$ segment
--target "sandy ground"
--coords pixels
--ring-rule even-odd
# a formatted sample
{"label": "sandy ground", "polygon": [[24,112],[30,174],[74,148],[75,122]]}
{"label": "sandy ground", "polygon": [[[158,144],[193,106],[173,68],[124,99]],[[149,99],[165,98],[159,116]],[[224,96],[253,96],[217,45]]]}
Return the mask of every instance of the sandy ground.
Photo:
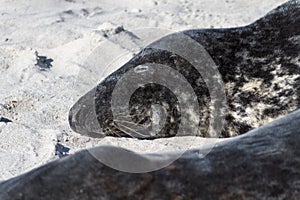
{"label": "sandy ground", "polygon": [[[13,177],[50,161],[59,158],[55,153],[55,145],[59,143],[69,148],[71,154],[79,150],[97,145],[117,145],[140,152],[153,152],[162,150],[167,151],[181,148],[177,140],[171,139],[163,139],[151,141],[140,141],[133,139],[119,139],[115,138],[93,139],[79,135],[70,129],[68,123],[68,111],[78,98],[98,83],[102,78],[132,57],[133,53],[156,38],[164,34],[181,30],[199,28],[221,28],[247,25],[286,0],[199,0],[195,1],[179,0],[121,0],[86,0],[0,0],[0,116],[13,121],[8,123],[0,122],[0,181]],[[36,63],[36,51],[42,56],[53,59],[51,70],[40,70]],[[194,139],[191,146],[195,147],[200,144]],[[126,30],[119,33],[122,27]],[[133,36],[138,35],[140,40]]]}

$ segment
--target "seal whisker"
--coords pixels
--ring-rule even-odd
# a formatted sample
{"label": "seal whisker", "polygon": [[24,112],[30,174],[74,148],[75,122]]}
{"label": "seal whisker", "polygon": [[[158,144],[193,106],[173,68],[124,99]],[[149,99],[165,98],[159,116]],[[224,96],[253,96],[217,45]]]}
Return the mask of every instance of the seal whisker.
{"label": "seal whisker", "polygon": [[[140,121],[136,123],[125,120],[113,120],[117,122],[121,122],[122,123],[123,122],[134,125],[135,126],[139,126],[139,123],[143,120],[140,120]],[[141,124],[140,126],[147,127],[145,125]]]}
{"label": "seal whisker", "polygon": [[[116,123],[114,122],[116,121],[113,122],[116,127],[124,133],[130,137],[134,138],[132,135],[125,130],[123,130],[125,129],[121,127]],[[118,135],[119,135],[119,134],[118,133]]]}
{"label": "seal whisker", "polygon": [[110,128],[108,128],[113,134],[121,138],[122,136],[121,135],[116,132],[118,131],[115,131]]}
{"label": "seal whisker", "polygon": [[[121,126],[126,129],[128,129],[133,132],[143,137],[146,136],[141,133],[133,129],[128,127],[128,126],[121,124],[116,124],[118,127],[119,128],[123,131],[120,126]],[[125,133],[129,135],[134,138],[136,137],[134,137],[128,133],[127,132]]]}
{"label": "seal whisker", "polygon": [[127,135],[132,138],[136,138],[135,137],[122,128],[118,126],[118,127],[121,131]]}
{"label": "seal whisker", "polygon": [[[114,121],[125,122],[136,125],[140,125],[145,126],[142,124],[142,120],[143,122],[145,119],[145,117],[136,122],[133,122],[128,120],[127,121],[128,117],[124,117],[125,119],[120,120],[116,120]],[[122,116],[121,118],[123,118]]]}

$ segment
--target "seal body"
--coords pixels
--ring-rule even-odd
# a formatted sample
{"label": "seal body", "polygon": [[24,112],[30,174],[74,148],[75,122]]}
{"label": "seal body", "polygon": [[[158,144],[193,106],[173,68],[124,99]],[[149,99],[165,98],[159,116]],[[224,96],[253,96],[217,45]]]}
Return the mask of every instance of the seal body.
{"label": "seal body", "polygon": [[[211,29],[189,30],[181,33],[199,43],[211,57],[216,65],[224,83],[224,88],[227,101],[227,110],[222,113],[226,120],[219,137],[228,137],[238,135],[263,125],[270,121],[294,111],[300,107],[300,12],[300,0],[291,0],[271,12],[251,25],[236,28],[224,29]],[[207,130],[209,125],[212,99],[204,81],[205,77],[198,73],[190,62],[178,54],[161,49],[154,48],[150,45],[144,49],[131,60],[109,76],[96,87],[78,101],[70,111],[69,119],[71,127],[74,131],[94,137],[100,137],[104,135],[121,136],[129,135],[130,136],[139,137],[139,133],[135,134],[134,127],[125,126],[121,127],[114,120],[111,103],[113,92],[118,81],[122,79],[125,73],[138,66],[142,66],[147,63],[163,64],[179,72],[189,83],[195,92],[199,108],[199,118],[195,121],[201,129],[199,136],[208,136]],[[134,92],[128,106],[129,113],[125,117],[130,117],[133,122],[139,125],[147,126],[160,118],[158,113],[164,113],[165,117],[164,127],[158,131],[143,138],[153,138],[174,136],[178,130],[178,125],[181,121],[181,115],[182,111],[176,98],[168,88],[153,84],[142,86]],[[153,108],[154,103],[162,106],[162,111],[158,111]],[[166,36],[162,41],[171,36]]]}

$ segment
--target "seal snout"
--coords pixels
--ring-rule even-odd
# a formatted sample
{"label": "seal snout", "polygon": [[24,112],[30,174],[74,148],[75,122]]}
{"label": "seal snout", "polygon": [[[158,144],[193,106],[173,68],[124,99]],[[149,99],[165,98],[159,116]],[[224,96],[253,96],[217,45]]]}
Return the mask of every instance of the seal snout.
{"label": "seal snout", "polygon": [[94,99],[95,93],[95,88],[94,88],[81,98],[80,98],[74,106],[70,109],[69,116],[69,123],[72,130],[78,133],[92,137],[103,137],[105,136],[98,121],[95,109],[95,103]]}

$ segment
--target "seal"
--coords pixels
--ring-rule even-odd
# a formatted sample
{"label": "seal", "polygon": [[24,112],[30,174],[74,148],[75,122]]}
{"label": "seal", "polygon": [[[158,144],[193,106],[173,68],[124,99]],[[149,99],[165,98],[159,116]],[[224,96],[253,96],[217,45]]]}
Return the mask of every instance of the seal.
{"label": "seal", "polygon": [[[221,113],[225,119],[225,123],[218,137],[229,137],[245,133],[298,109],[300,105],[300,27],[300,0],[291,0],[272,11],[262,18],[247,26],[243,27],[223,29],[199,29],[180,32],[202,46],[211,57],[216,65],[224,83],[224,88],[227,101],[227,110]],[[189,83],[193,89],[197,99],[199,110],[189,110],[190,117],[188,121],[194,121],[201,130],[197,135],[205,137],[209,136],[207,131],[209,125],[212,100],[205,77],[197,71],[190,61],[178,54],[162,49],[154,48],[155,45],[149,45],[118,70],[112,73],[95,88],[82,97],[71,109],[69,115],[70,126],[76,132],[93,137],[112,136],[131,136],[141,138],[154,138],[175,136],[179,128],[182,113],[187,111],[180,108],[180,103],[174,92],[159,84],[151,83],[139,86],[131,96],[128,106],[129,112],[123,115],[119,113],[118,119],[125,118],[121,124],[116,121],[112,109],[112,96],[117,83],[131,70],[139,69],[154,64],[167,66],[181,74]],[[158,130],[145,135],[140,133],[138,126],[150,126],[161,120],[165,121],[164,126]],[[176,37],[176,33],[165,37],[153,43],[157,44]],[[193,112],[198,111],[200,113],[197,119],[193,118]],[[124,95],[128,91],[124,90]],[[128,125],[133,122],[133,126]],[[185,133],[191,135],[195,133]]]}

